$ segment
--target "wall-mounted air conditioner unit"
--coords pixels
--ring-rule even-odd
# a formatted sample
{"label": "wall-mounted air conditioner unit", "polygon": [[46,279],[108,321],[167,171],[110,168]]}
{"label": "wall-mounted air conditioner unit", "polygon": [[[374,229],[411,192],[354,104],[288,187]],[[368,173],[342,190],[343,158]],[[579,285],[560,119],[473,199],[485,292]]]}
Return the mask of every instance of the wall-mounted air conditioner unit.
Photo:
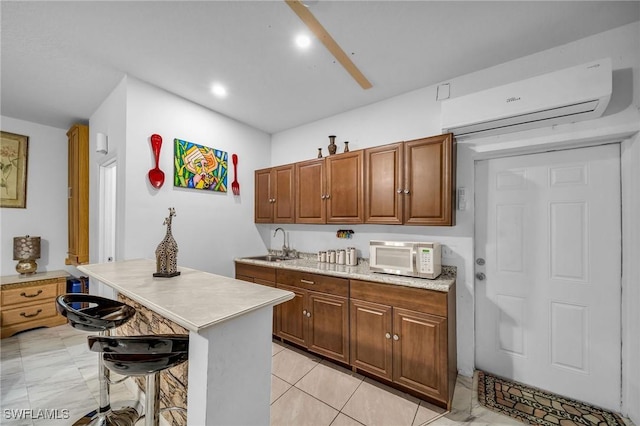
{"label": "wall-mounted air conditioner unit", "polygon": [[442,123],[443,133],[453,132],[458,138],[469,136],[484,136],[589,119],[601,116],[608,104],[612,93],[612,66],[610,57],[598,61],[565,69],[463,96],[442,101]]}

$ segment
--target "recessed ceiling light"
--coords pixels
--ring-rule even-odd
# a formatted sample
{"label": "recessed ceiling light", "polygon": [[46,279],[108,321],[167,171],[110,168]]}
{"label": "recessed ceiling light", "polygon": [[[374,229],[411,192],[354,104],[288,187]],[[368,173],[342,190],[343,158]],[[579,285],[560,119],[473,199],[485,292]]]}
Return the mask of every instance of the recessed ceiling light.
{"label": "recessed ceiling light", "polygon": [[296,37],[295,41],[297,46],[300,48],[304,49],[309,47],[311,43],[311,41],[310,37],[304,34],[301,34]]}
{"label": "recessed ceiling light", "polygon": [[219,97],[223,98],[227,96],[227,92],[225,87],[219,84],[214,84],[211,90],[213,94]]}

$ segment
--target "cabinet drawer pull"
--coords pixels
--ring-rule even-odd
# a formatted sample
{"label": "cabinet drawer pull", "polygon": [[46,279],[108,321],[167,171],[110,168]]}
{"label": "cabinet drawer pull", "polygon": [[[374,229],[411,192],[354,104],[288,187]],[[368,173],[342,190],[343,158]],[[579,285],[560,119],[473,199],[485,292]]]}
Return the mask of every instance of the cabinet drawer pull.
{"label": "cabinet drawer pull", "polygon": [[399,340],[399,336],[396,334],[393,335],[393,340],[397,341]]}
{"label": "cabinet drawer pull", "polygon": [[42,291],[43,290],[39,289],[36,294],[32,294],[28,295],[24,292],[20,293],[20,296],[30,298],[36,297],[42,293]]}
{"label": "cabinet drawer pull", "polygon": [[391,339],[391,335],[390,333],[386,333],[385,336],[386,339]]}
{"label": "cabinet drawer pull", "polygon": [[42,312],[42,309],[38,309],[36,313],[32,314],[26,314],[25,312],[21,312],[20,315],[21,316],[25,318],[30,318],[34,317],[38,315]]}
{"label": "cabinet drawer pull", "polygon": [[309,319],[311,317],[311,313],[309,312],[308,311],[306,315]]}
{"label": "cabinet drawer pull", "polygon": [[405,189],[404,192],[404,194],[409,194],[410,193],[409,189]]}
{"label": "cabinet drawer pull", "polygon": [[308,280],[302,279],[300,281],[305,284],[314,285],[315,283],[316,282]]}
{"label": "cabinet drawer pull", "polygon": [[303,316],[306,316],[307,315],[307,311],[305,310],[303,310],[302,314],[303,312]]}

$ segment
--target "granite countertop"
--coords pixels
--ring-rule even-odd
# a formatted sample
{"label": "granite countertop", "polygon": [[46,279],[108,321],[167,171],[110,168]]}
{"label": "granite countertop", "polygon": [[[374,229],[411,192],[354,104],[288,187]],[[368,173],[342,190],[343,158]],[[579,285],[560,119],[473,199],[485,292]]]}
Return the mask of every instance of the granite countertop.
{"label": "granite countertop", "polygon": [[319,262],[314,255],[306,254],[301,253],[298,259],[285,260],[274,262],[247,258],[247,257],[236,258],[235,262],[285,269],[328,275],[350,279],[354,279],[426,289],[444,292],[448,292],[451,287],[455,284],[456,272],[456,267],[452,266],[442,266],[442,273],[437,279],[428,279],[399,276],[372,272],[367,261],[360,258],[358,266],[351,266]]}
{"label": "granite countertop", "polygon": [[191,331],[198,332],[206,328],[267,306],[273,306],[294,298],[292,292],[265,286],[259,286],[239,280],[184,267],[178,267],[181,275],[170,278],[159,278],[151,276],[156,270],[156,261],[147,259],[122,261],[78,266],[78,269],[94,279],[100,281],[133,300],[182,326]]}

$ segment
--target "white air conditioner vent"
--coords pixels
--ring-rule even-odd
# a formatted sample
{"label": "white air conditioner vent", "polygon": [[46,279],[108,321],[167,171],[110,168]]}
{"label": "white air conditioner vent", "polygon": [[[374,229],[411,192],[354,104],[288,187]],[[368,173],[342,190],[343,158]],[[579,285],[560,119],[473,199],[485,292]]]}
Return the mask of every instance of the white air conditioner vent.
{"label": "white air conditioner vent", "polygon": [[458,138],[473,136],[484,136],[589,119],[601,116],[608,104],[612,93],[612,67],[610,57],[598,61],[546,74],[452,99],[444,100],[442,104],[442,123],[443,133],[453,132]]}

